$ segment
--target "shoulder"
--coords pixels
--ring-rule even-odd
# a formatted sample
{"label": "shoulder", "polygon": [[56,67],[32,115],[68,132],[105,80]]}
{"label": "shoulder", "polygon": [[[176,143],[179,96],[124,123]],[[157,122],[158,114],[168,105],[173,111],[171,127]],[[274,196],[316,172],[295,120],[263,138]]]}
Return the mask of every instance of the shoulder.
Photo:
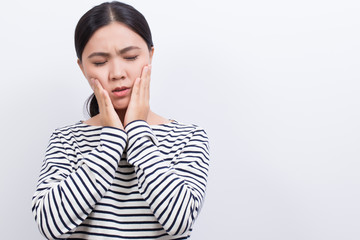
{"label": "shoulder", "polygon": [[179,124],[185,127],[189,130],[189,135],[188,133],[189,139],[189,144],[190,142],[192,146],[193,145],[201,146],[208,151],[209,151],[210,148],[209,143],[209,139],[206,129],[201,126],[197,124],[193,123],[187,124],[181,123]]}
{"label": "shoulder", "polygon": [[183,129],[193,133],[202,134],[205,136],[207,136],[207,132],[206,131],[203,127],[198,125],[199,124],[192,123],[176,122],[178,123],[174,125],[176,125],[178,129]]}
{"label": "shoulder", "polygon": [[60,137],[62,137],[68,139],[75,136],[77,137],[80,136],[86,136],[94,134],[98,134],[101,130],[101,126],[93,126],[85,124],[80,121],[74,123],[61,126],[54,129],[53,134],[54,135]]}
{"label": "shoulder", "polygon": [[207,160],[203,160],[205,161],[209,161],[210,149],[209,137],[204,127],[194,123],[189,123],[177,122],[177,129],[184,129],[184,144],[185,142],[184,148],[181,152],[191,155],[195,154],[195,155],[199,154]]}
{"label": "shoulder", "polygon": [[187,138],[188,140],[197,138],[202,140],[206,142],[208,141],[208,136],[206,130],[202,127],[196,124],[192,123],[187,123],[175,120],[172,121],[172,122],[168,124],[158,125],[152,125],[151,127],[155,134],[160,137],[181,138]]}

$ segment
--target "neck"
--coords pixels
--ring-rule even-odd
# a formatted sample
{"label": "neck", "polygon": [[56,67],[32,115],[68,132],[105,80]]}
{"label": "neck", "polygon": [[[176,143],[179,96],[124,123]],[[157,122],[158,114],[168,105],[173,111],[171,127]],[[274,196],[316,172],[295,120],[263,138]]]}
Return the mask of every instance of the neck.
{"label": "neck", "polygon": [[125,116],[127,109],[127,108],[123,109],[115,109],[118,115],[120,120],[124,127],[124,122]]}
{"label": "neck", "polygon": [[[115,109],[115,110],[117,113],[121,122],[123,125],[124,127],[124,121],[127,109],[127,108],[123,109]],[[149,119],[150,121],[152,115],[153,115],[152,111],[149,109],[148,115],[147,118],[147,122],[149,122]]]}

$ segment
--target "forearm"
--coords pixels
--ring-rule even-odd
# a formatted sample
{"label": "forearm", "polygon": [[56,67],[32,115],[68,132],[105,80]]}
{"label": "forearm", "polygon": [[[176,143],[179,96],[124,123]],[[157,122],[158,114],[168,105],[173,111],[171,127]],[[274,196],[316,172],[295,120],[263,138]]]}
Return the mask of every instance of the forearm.
{"label": "forearm", "polygon": [[66,150],[62,148],[58,140],[52,144],[58,149],[48,151],[46,160],[40,174],[38,186],[33,198],[33,213],[38,224],[40,230],[45,237],[52,239],[62,237],[66,237],[66,233],[70,231],[80,224],[91,212],[96,203],[102,198],[112,182],[120,159],[123,151],[126,145],[126,134],[124,131],[108,127],[102,129],[100,144],[82,159],[80,160],[76,169],[68,168],[64,170],[64,163],[69,162],[66,154]]}
{"label": "forearm", "polygon": [[[157,146],[157,140],[148,125],[143,121],[135,121],[126,126],[125,130],[127,131],[129,140],[128,157],[129,163],[135,166],[136,172],[139,182],[138,186],[140,192],[148,203],[154,214],[167,232],[171,235],[181,235],[187,232],[192,226],[198,214],[202,204],[206,186],[208,166],[208,151],[198,146],[194,147],[195,151],[181,154],[176,160],[175,165],[170,164],[170,161],[164,161]],[[188,136],[188,141],[194,136],[193,133]]]}

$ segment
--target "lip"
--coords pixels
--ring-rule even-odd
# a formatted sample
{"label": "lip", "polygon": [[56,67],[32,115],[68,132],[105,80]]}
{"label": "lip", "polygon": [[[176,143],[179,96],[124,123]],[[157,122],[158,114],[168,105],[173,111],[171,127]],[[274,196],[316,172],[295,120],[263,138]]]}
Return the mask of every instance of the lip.
{"label": "lip", "polygon": [[129,89],[129,87],[123,86],[121,87],[117,87],[111,91],[113,91],[113,92],[118,90],[122,90]]}
{"label": "lip", "polygon": [[129,93],[130,89],[131,88],[125,87],[119,87],[115,88],[112,92],[115,96],[119,97],[123,97],[127,95]]}

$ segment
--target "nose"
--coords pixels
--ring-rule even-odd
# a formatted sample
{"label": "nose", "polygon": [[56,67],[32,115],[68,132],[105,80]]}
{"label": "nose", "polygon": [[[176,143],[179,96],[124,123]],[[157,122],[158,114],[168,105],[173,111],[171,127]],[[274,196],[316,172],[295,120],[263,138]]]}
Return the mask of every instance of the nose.
{"label": "nose", "polygon": [[125,71],[125,70],[118,61],[114,60],[115,61],[112,61],[109,73],[109,79],[112,80],[125,79],[126,76]]}

